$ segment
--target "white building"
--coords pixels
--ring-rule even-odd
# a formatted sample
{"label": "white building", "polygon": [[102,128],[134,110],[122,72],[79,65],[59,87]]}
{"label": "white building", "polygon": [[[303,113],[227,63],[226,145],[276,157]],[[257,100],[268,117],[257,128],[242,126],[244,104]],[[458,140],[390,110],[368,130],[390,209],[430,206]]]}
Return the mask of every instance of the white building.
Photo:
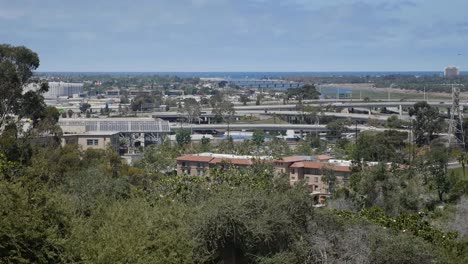
{"label": "white building", "polygon": [[44,94],[44,98],[51,99],[57,98],[60,97],[75,97],[79,95],[84,93],[84,87],[83,83],[76,83],[54,82],[49,82],[49,91]]}
{"label": "white building", "polygon": [[459,69],[457,67],[453,66],[449,66],[444,69],[444,76],[449,78],[454,77],[460,76],[459,75]]}

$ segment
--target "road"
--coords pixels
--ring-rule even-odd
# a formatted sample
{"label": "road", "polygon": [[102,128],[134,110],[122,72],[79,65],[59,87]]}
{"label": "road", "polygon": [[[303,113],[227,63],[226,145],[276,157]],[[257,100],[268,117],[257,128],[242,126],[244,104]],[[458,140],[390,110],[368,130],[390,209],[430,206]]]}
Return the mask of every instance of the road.
{"label": "road", "polygon": [[[251,124],[235,123],[229,125],[230,130],[280,130],[311,131],[324,132],[328,131],[326,125],[304,124]],[[173,130],[181,128],[185,128],[195,130],[226,130],[228,129],[228,124],[190,124],[170,123],[171,130]],[[380,132],[392,129],[388,128],[379,128],[360,125],[356,126],[348,126],[349,131],[356,131],[356,127],[358,131],[376,131]],[[401,129],[397,129],[397,131],[407,132],[410,130]]]}
{"label": "road", "polygon": [[[245,110],[238,110],[235,114],[236,117],[240,117],[254,115],[272,115],[274,114],[282,116],[298,116],[307,115],[307,113],[301,111],[281,110],[251,110],[247,111]],[[359,120],[368,120],[369,118],[376,119],[381,121],[385,121],[392,115],[375,115],[348,113],[324,112],[322,113],[318,113],[318,115],[330,116],[344,118],[349,118]],[[186,116],[182,113],[176,112],[155,112],[151,115],[156,118],[176,118]],[[204,111],[199,117],[212,117],[215,115],[210,111]],[[405,115],[400,116],[401,119],[409,119],[409,116]]]}

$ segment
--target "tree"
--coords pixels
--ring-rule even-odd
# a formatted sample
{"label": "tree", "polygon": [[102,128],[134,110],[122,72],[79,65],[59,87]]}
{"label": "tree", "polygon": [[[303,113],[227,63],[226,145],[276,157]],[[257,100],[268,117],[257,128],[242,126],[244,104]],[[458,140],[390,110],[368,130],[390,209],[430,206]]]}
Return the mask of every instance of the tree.
{"label": "tree", "polygon": [[466,175],[465,168],[466,164],[468,161],[468,156],[466,152],[462,152],[457,158],[458,162],[462,165],[463,172],[463,176],[465,180],[466,179]]}
{"label": "tree", "polygon": [[316,90],[315,85],[311,84],[305,84],[304,86],[297,88],[289,88],[286,93],[287,93],[288,99],[294,97],[300,102],[303,100],[318,99],[320,95],[320,93]]}
{"label": "tree", "polygon": [[255,130],[253,133],[252,140],[257,146],[258,147],[262,145],[265,141],[265,135],[264,131],[260,130]]}
{"label": "tree", "polygon": [[327,126],[326,126],[329,131],[328,134],[331,138],[332,137],[340,138],[343,132],[344,133],[347,129],[347,128],[342,120],[335,120],[327,124]]}
{"label": "tree", "polygon": [[215,115],[215,119],[217,119],[226,122],[228,125],[228,135],[230,131],[230,130],[229,126],[234,119],[235,111],[233,103],[228,101],[223,101],[221,102],[216,104],[216,106],[212,110]]}
{"label": "tree", "polygon": [[250,100],[248,96],[249,95],[241,94],[239,100],[239,101],[243,103],[243,105],[247,105],[248,102],[250,102]]}
{"label": "tree", "polygon": [[388,118],[386,122],[386,126],[390,128],[395,128],[395,129],[399,128],[403,128],[406,124],[407,126],[407,122],[403,121],[404,120],[399,119],[397,115],[392,115],[392,116]]}
{"label": "tree", "polygon": [[451,188],[451,183],[448,177],[447,169],[448,163],[448,154],[446,149],[442,148],[438,148],[436,149],[432,149],[430,155],[427,166],[431,175],[433,181],[437,190],[439,201],[442,202],[444,194],[448,193]]}
{"label": "tree", "polygon": [[322,169],[322,178],[321,176],[322,182],[323,182],[327,184],[328,186],[329,193],[333,194],[335,190],[336,182],[337,178],[333,169],[333,167],[329,166],[324,166]]}
{"label": "tree", "polygon": [[74,113],[73,110],[69,109],[67,112],[68,116],[68,118],[72,118]]}
{"label": "tree", "polygon": [[409,114],[416,117],[412,123],[413,127],[413,131],[415,135],[416,144],[420,146],[425,145],[429,145],[434,138],[435,134],[442,130],[443,123],[443,119],[439,117],[438,109],[436,107],[432,107],[426,102],[418,102],[410,109]]}
{"label": "tree", "polygon": [[201,111],[201,107],[199,103],[194,99],[193,98],[189,98],[184,100],[184,104],[181,110],[185,113],[187,117],[187,121],[190,123],[193,123],[196,119],[200,117]]}
{"label": "tree", "polygon": [[91,107],[92,106],[88,103],[82,103],[79,108],[82,114],[83,113],[87,113],[88,111]]}
{"label": "tree", "polygon": [[207,152],[205,151],[209,151],[210,147],[210,140],[211,142],[210,138],[208,138],[204,136],[203,136],[201,140],[201,143],[202,151]]}
{"label": "tree", "polygon": [[153,97],[149,96],[138,96],[134,98],[131,103],[131,107],[132,111],[141,111],[154,108],[154,105],[155,101]]}
{"label": "tree", "polygon": [[[45,107],[41,94],[48,90],[47,82],[40,82],[36,80],[32,80],[33,73],[39,66],[39,58],[37,54],[26,47],[20,46],[13,46],[5,44],[0,44],[0,130],[9,122],[17,123],[22,117],[29,117],[35,119],[40,116]],[[24,89],[29,83],[33,88],[25,93]]]}
{"label": "tree", "polygon": [[393,130],[376,133],[372,132],[363,132],[359,134],[351,154],[352,159],[358,164],[362,161],[394,162],[399,163],[404,163],[404,155],[401,154],[406,145],[404,141],[407,137],[407,133]]}
{"label": "tree", "polygon": [[176,141],[178,145],[182,147],[190,143],[191,141],[191,134],[190,130],[186,129],[178,129],[176,133]]}

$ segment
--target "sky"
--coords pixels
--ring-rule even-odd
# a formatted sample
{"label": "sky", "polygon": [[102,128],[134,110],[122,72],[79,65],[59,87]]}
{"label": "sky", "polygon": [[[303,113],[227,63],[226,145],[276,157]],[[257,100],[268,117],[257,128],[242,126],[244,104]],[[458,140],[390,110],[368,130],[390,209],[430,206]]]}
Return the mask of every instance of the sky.
{"label": "sky", "polygon": [[127,72],[176,71],[350,71],[438,71],[449,65],[459,66],[463,70],[468,70],[468,0],[234,0],[17,0],[0,0],[0,43],[26,46],[39,54],[41,62],[40,71],[123,71]]}

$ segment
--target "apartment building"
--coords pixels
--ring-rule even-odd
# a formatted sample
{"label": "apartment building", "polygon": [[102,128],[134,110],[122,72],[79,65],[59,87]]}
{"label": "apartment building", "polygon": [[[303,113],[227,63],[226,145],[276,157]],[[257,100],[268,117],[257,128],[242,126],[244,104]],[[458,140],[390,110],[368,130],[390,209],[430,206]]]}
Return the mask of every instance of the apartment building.
{"label": "apartment building", "polygon": [[329,195],[329,187],[322,179],[324,170],[327,169],[335,176],[337,185],[346,181],[351,174],[349,164],[337,162],[336,160],[332,160],[332,157],[327,155],[309,156],[297,156],[285,157],[279,160],[274,160],[273,158],[264,156],[260,157],[207,153],[185,155],[177,158],[177,169],[178,175],[202,176],[209,175],[209,169],[218,166],[232,166],[240,168],[250,166],[255,163],[255,159],[264,161],[272,164],[275,172],[279,175],[286,175],[289,179],[291,185],[303,182],[309,186],[311,192],[321,197],[325,197]]}
{"label": "apartment building", "polygon": [[201,176],[209,175],[209,168],[212,168],[216,166],[227,166],[242,167],[249,166],[254,164],[254,159],[263,160],[268,160],[270,157],[262,157],[244,156],[224,154],[206,153],[200,153],[202,154],[185,155],[177,158],[177,169],[178,175],[182,175]]}
{"label": "apartment building", "polygon": [[323,174],[325,169],[328,169],[336,178],[336,184],[338,185],[342,183],[348,179],[351,174],[351,170],[349,166],[339,166],[331,164],[327,162],[318,162],[304,161],[300,161],[292,164],[289,168],[290,171],[289,176],[289,180],[291,185],[297,184],[298,182],[305,181],[309,188],[312,193],[327,194],[330,192],[328,184],[322,180]]}

